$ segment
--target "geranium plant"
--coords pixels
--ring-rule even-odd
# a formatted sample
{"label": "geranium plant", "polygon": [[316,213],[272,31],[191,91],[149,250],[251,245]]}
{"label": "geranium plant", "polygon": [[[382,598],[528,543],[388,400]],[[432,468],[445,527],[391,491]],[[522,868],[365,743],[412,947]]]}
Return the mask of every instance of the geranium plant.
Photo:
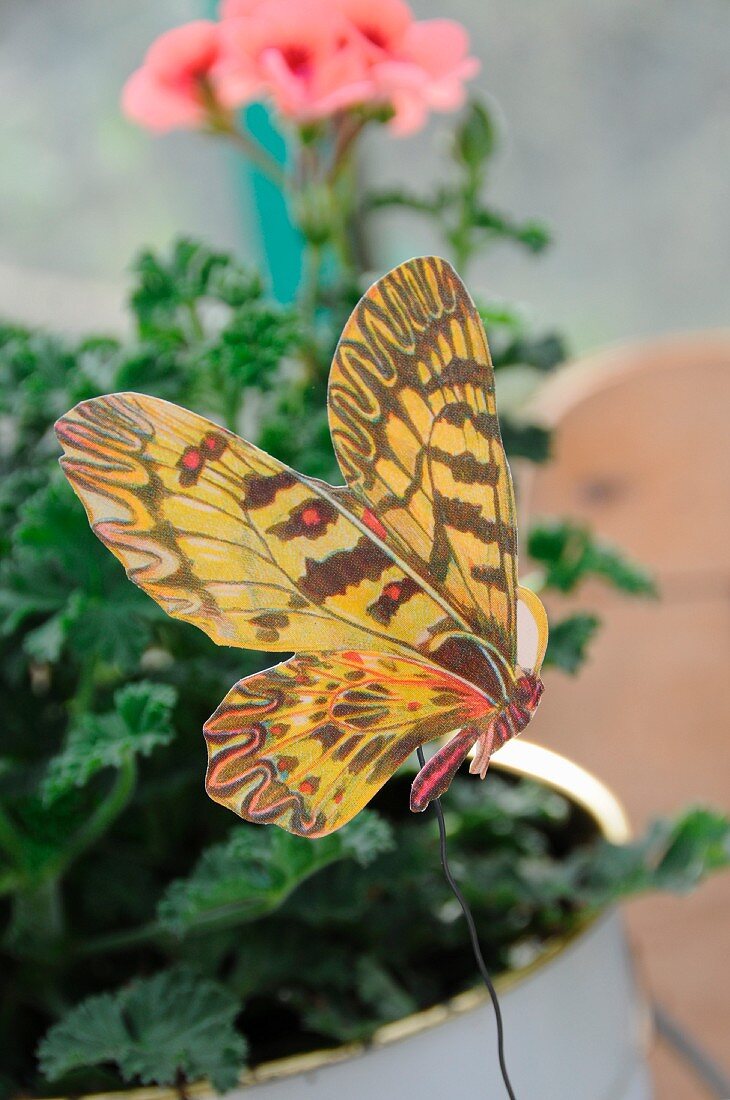
{"label": "geranium plant", "polygon": [[[337,478],[323,409],[326,372],[342,318],[367,280],[357,240],[379,208],[397,203],[434,222],[461,271],[478,250],[501,238],[537,253],[549,239],[540,224],[514,221],[488,204],[482,191],[498,135],[485,105],[464,102],[465,82],[477,71],[463,28],[449,21],[419,21],[401,0],[226,0],[218,23],[200,21],[162,35],[123,92],[125,112],[154,131],[190,126],[231,141],[283,187],[308,255],[299,298],[291,307],[274,303],[252,267],[191,240],[179,240],[165,256],[143,251],[134,265],[130,336],[66,340],[6,323],[0,330],[0,588],[3,712],[0,759],[0,1084],[9,1095],[81,1093],[152,1081],[178,1086],[207,1075],[219,1090],[233,1085],[245,1064],[372,1034],[377,1025],[439,1001],[474,982],[473,961],[438,868],[436,829],[410,814],[397,778],[359,818],[332,836],[315,842],[234,822],[205,798],[201,785],[202,723],[234,680],[269,663],[261,655],[218,649],[200,632],[165,617],[97,543],[59,470],[51,424],[79,400],[109,391],[135,389],[176,401],[254,436],[266,449],[315,477]],[[491,969],[502,970],[610,901],[642,889],[688,889],[728,859],[728,824],[712,810],[692,809],[621,849],[598,840],[566,800],[531,783],[492,778],[485,787],[456,779],[449,801],[449,834]],[[447,178],[433,193],[362,193],[355,174],[359,137],[367,126],[389,126],[394,142],[424,124],[431,110],[457,111]],[[593,575],[629,593],[651,594],[647,573],[577,525],[559,518],[532,528],[525,546],[541,588],[571,593]],[[518,369],[540,379],[565,358],[559,335],[532,333],[520,312],[503,303],[482,302],[499,380]],[[598,620],[584,611],[553,623],[548,660],[571,673],[579,667]],[[263,98],[289,139],[290,157],[283,169],[246,133],[238,108]],[[540,462],[549,458],[550,433],[526,420],[517,404],[504,401],[503,433],[509,454]]]}

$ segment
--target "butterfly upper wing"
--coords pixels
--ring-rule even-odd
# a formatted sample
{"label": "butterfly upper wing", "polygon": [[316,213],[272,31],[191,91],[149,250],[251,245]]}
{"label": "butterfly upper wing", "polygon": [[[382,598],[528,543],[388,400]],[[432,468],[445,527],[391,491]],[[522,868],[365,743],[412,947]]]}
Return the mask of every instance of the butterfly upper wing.
{"label": "butterfly upper wing", "polygon": [[338,345],[330,377],[329,400],[331,433],[339,462],[350,488],[371,508],[391,542],[447,598],[462,626],[490,642],[512,667],[516,658],[516,531],[513,489],[496,415],[493,372],[482,323],[465,288],[449,263],[431,256],[410,261],[393,270],[373,286],[352,313]]}
{"label": "butterfly upper wing", "polygon": [[211,421],[159,399],[127,392],[82,402],[56,424],[64,449],[63,470],[84,504],[95,533],[123,563],[130,577],[172,615],[194,623],[222,644],[277,651],[349,648],[396,650],[418,648],[450,621],[444,604],[436,602],[390,554],[362,521],[349,515],[333,488],[306,478]]}
{"label": "butterfly upper wing", "polygon": [[275,823],[289,831],[310,837],[326,834],[346,823],[366,804],[416,747],[446,734],[471,719],[489,713],[491,702],[470,684],[433,665],[381,653],[333,652],[298,656],[278,666],[245,679],[234,686],[204,728],[209,754],[206,788],[211,797],[252,822]]}

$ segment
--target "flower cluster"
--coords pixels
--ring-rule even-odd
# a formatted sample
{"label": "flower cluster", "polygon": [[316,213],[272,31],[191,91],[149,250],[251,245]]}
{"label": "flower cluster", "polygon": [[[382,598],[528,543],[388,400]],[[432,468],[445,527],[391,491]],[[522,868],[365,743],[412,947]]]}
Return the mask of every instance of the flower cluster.
{"label": "flower cluster", "polygon": [[393,131],[405,135],[421,128],[431,110],[452,111],[464,101],[464,82],[476,74],[480,63],[468,53],[468,37],[461,24],[447,19],[417,20],[405,0],[222,0],[220,22],[197,20],[164,33],[151,46],[142,65],[129,79],[122,94],[126,116],[159,133],[175,128],[203,126],[215,116],[253,101],[267,100],[284,116],[301,124],[332,116],[356,106],[382,110],[390,116]]}

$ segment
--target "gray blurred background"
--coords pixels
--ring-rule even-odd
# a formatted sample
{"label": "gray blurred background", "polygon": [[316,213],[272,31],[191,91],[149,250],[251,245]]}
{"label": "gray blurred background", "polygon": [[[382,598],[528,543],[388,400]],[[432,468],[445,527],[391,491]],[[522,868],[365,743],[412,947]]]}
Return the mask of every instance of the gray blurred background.
{"label": "gray blurred background", "polygon": [[[514,216],[544,218],[554,231],[556,245],[539,260],[501,247],[479,264],[470,281],[479,291],[524,302],[537,322],[562,326],[577,351],[638,335],[727,324],[730,275],[730,113],[728,71],[730,4],[725,0],[489,0],[413,0],[417,15],[451,15],[467,24],[484,67],[476,86],[489,96],[504,124],[504,141],[490,197]],[[202,0],[0,0],[0,197],[0,314],[71,330],[119,327],[129,259],[142,244],[163,245],[181,231],[256,258],[256,241],[225,151],[200,135],[180,133],[158,139],[130,125],[118,113],[119,89],[153,37],[166,28],[209,11]],[[372,180],[420,185],[439,172],[446,128],[441,123],[404,142],[378,136],[368,144],[365,171]],[[431,247],[420,220],[379,221],[374,254],[383,268]]]}

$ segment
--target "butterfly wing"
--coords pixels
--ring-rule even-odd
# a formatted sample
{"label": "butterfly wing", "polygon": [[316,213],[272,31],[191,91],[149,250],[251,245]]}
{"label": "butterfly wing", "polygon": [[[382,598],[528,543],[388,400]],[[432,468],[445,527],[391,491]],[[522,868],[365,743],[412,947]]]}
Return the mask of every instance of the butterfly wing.
{"label": "butterfly wing", "polygon": [[473,718],[489,713],[493,705],[477,689],[434,665],[375,652],[330,652],[298,656],[267,671],[243,679],[231,690],[204,728],[209,754],[206,788],[211,797],[252,822],[274,823],[291,832],[310,837],[323,835],[339,828],[359,812],[416,747],[448,733]]}
{"label": "butterfly wing", "polygon": [[446,603],[437,601],[361,520],[348,514],[344,500],[329,486],[303,477],[250,444],[204,418],[159,399],[126,392],[85,401],[57,422],[57,433],[65,451],[63,470],[84,504],[95,533],[123,563],[131,579],[153,597],[169,614],[194,623],[221,644],[276,651],[318,651],[352,647],[413,652],[450,622]]}
{"label": "butterfly wing", "polygon": [[445,595],[462,627],[489,641],[513,668],[516,657],[516,531],[513,489],[496,415],[493,373],[482,322],[460,279],[449,264],[436,257],[413,259],[390,272],[370,289],[350,317],[337,349],[330,378],[329,401],[332,438],[342,471],[351,489],[371,509],[393,546]]}
{"label": "butterfly wing", "polygon": [[547,647],[549,629],[545,608],[537,595],[529,589],[518,585],[517,624],[517,660],[521,669],[529,670],[538,675],[541,670]]}

